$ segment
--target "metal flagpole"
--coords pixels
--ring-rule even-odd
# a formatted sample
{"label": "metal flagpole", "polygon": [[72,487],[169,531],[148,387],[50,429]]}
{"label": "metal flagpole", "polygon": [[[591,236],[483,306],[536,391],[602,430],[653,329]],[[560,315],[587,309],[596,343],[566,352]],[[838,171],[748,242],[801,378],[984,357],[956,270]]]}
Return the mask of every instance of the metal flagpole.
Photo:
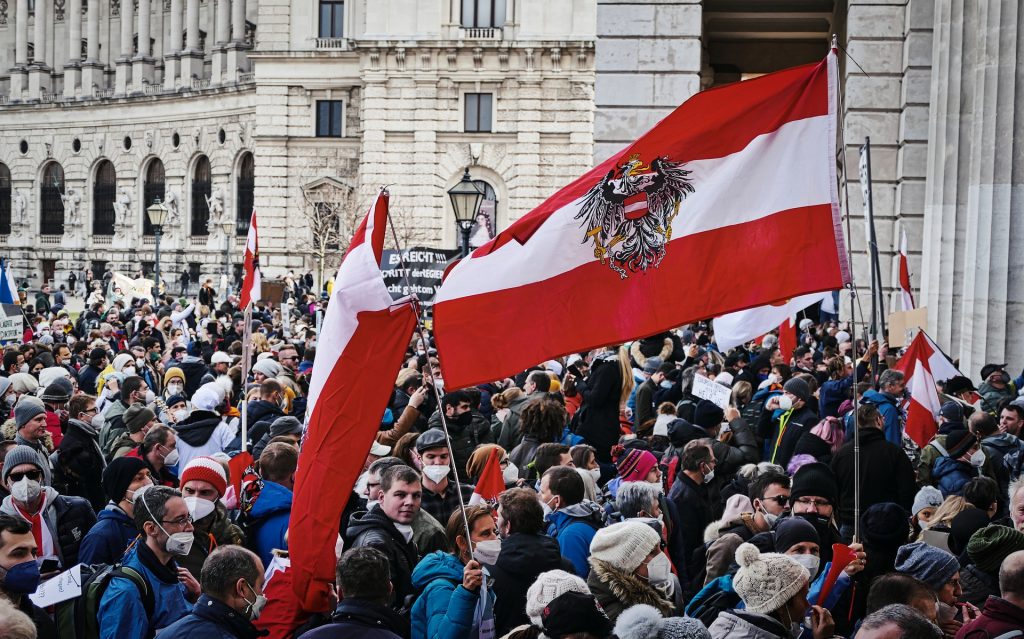
{"label": "metal flagpole", "polygon": [[[467,546],[471,559],[474,558],[471,537],[471,531],[466,513],[466,505],[463,497],[459,475],[453,456],[451,466],[455,482],[455,488],[458,498],[464,526]],[[442,403],[442,399],[434,381],[434,372],[428,358],[427,366],[430,367],[430,385],[436,400],[441,423],[445,436],[450,455],[453,450],[446,417]],[[390,213],[390,207],[388,207],[387,215],[388,223],[399,257],[406,285],[410,285],[408,277],[409,271],[404,260],[403,249],[399,241]],[[425,349],[428,343],[423,322],[423,314],[416,295],[412,294],[413,302],[416,306],[416,329]],[[386,191],[386,186],[381,188]]]}
{"label": "metal flagpole", "polygon": [[241,451],[247,452],[247,433],[248,423],[246,389],[246,381],[250,372],[252,353],[251,318],[252,316],[252,304],[251,302],[243,312],[244,323],[243,334],[243,361],[241,399]]}

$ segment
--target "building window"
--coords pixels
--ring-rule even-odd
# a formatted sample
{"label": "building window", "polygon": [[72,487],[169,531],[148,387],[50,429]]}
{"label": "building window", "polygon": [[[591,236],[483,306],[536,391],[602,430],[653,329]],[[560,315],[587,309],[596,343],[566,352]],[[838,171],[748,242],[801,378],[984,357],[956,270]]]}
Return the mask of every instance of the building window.
{"label": "building window", "polygon": [[62,199],[65,187],[64,172],[60,164],[56,162],[51,162],[44,168],[40,190],[40,235],[64,235],[64,207]]}
{"label": "building window", "polygon": [[116,175],[114,166],[110,161],[104,160],[100,164],[96,172],[93,187],[93,236],[113,236],[115,232],[116,215],[114,205],[116,197]]}
{"label": "building window", "polygon": [[165,199],[165,177],[164,166],[161,160],[155,158],[149,165],[147,169],[143,192],[143,201],[140,212],[142,216],[143,224],[143,234],[146,236],[153,236],[154,232],[147,213],[147,209],[159,199],[162,203]]}
{"label": "building window", "polygon": [[497,206],[498,202],[496,193],[491,184],[482,180],[475,180],[474,183],[482,187],[485,194],[475,220],[471,228],[469,244],[472,249],[479,248],[494,238],[497,230]]}
{"label": "building window", "polygon": [[210,162],[206,156],[201,156],[195,164],[191,186],[191,236],[205,236],[209,235],[208,225],[209,221],[209,207],[207,199],[211,194],[211,173]]}
{"label": "building window", "polygon": [[492,110],[493,94],[489,93],[465,93],[464,118],[464,132],[492,132]]}
{"label": "building window", "polygon": [[236,236],[247,236],[254,205],[254,156],[250,153],[245,153],[239,165],[239,171],[237,181],[236,206]]}
{"label": "building window", "polygon": [[464,28],[499,28],[504,26],[506,7],[506,0],[462,0],[462,19],[461,23]]}
{"label": "building window", "polygon": [[317,100],[316,137],[342,137],[342,116],[343,112],[342,101],[338,100]]}
{"label": "building window", "polygon": [[319,37],[324,38],[340,38],[344,37],[343,33],[344,17],[344,2],[336,0],[321,0],[319,4],[320,9],[319,20]]}
{"label": "building window", "polygon": [[12,220],[12,190],[10,170],[5,164],[0,163],[0,235],[8,235],[11,233]]}
{"label": "building window", "polygon": [[94,282],[100,282],[102,279],[107,269],[108,260],[91,260],[89,266],[92,276]]}

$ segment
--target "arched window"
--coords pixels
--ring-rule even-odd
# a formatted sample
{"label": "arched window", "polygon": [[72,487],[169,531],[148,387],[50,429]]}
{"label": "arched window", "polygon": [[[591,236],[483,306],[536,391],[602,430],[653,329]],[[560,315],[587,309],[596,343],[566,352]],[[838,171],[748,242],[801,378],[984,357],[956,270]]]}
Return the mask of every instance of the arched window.
{"label": "arched window", "polygon": [[97,168],[93,185],[93,223],[92,230],[94,236],[113,236],[115,232],[115,226],[116,216],[114,206],[116,198],[116,176],[114,165],[109,161],[103,160]]}
{"label": "arched window", "polygon": [[191,186],[191,236],[205,236],[209,234],[208,224],[209,220],[209,206],[206,199],[211,196],[211,171],[209,159],[205,156],[200,156],[194,167]]}
{"label": "arched window", "polygon": [[483,180],[474,180],[475,184],[483,187],[484,193],[476,220],[471,228],[469,244],[472,249],[482,246],[495,236],[497,232],[497,206],[498,202],[496,193],[492,185]]}
{"label": "arched window", "polygon": [[254,205],[254,159],[252,153],[246,153],[240,161],[237,181],[236,208],[236,236],[247,236],[251,217]]}
{"label": "arched window", "polygon": [[64,235],[64,207],[62,199],[65,189],[64,171],[59,163],[51,162],[44,167],[40,189],[40,235]]}
{"label": "arched window", "polygon": [[165,199],[165,177],[164,166],[161,160],[155,159],[149,163],[147,168],[143,190],[143,200],[140,213],[141,212],[143,223],[143,233],[147,236],[153,236],[154,232],[150,223],[147,210],[158,198],[162,203]]}
{"label": "arched window", "polygon": [[0,235],[8,235],[11,233],[12,211],[12,189],[10,172],[8,167],[4,164],[0,162]]}

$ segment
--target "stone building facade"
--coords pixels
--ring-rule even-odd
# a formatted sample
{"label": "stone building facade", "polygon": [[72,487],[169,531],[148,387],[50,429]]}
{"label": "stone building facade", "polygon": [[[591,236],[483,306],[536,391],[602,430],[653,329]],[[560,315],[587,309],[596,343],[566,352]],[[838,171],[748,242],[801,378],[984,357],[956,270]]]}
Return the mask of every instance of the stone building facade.
{"label": "stone building facade", "polygon": [[[250,0],[0,0],[0,249],[34,283],[92,262],[134,271],[154,258],[142,211],[156,195],[176,198],[179,223],[167,229],[162,245],[172,266],[214,274],[226,269],[225,246],[237,259],[251,201],[261,213],[263,258],[269,275],[313,267],[307,211],[330,198],[348,212],[342,228],[367,205],[380,185],[390,185],[396,224],[407,243],[453,247],[457,238],[446,193],[467,167],[488,186],[491,234],[524,214],[549,194],[642,133],[695,91],[822,58],[838,35],[843,98],[841,167],[851,167],[840,191],[851,222],[849,242],[864,311],[869,271],[856,166],[858,147],[871,136],[874,209],[888,309],[896,306],[896,254],[901,232],[908,235],[912,284],[920,305],[928,306],[931,335],[973,375],[985,362],[1024,362],[1024,336],[1007,328],[1024,303],[1022,232],[1016,196],[1023,181],[1016,141],[1022,107],[1017,93],[1020,10],[1016,0],[786,0]],[[63,228],[42,214],[61,211]]]}

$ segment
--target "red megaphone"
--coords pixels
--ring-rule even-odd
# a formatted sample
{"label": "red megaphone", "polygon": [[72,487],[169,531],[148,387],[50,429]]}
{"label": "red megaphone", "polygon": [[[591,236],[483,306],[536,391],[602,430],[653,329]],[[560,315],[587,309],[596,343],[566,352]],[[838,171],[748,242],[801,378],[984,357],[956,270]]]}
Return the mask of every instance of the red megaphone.
{"label": "red megaphone", "polygon": [[817,600],[817,605],[824,606],[829,594],[840,574],[850,563],[856,559],[856,554],[849,546],[842,544],[833,544],[833,559],[828,573]]}

